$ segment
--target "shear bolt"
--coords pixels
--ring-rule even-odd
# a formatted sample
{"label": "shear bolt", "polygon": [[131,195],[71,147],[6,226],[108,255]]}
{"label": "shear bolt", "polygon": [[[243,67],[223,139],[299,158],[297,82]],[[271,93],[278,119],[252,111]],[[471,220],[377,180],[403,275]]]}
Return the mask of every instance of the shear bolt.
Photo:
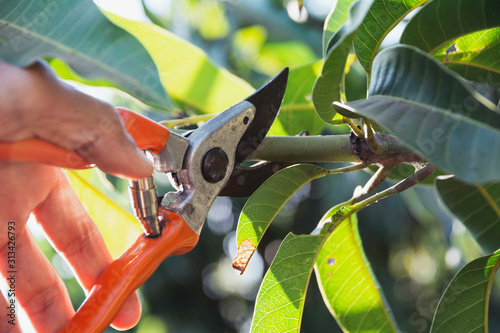
{"label": "shear bolt", "polygon": [[213,148],[207,152],[203,158],[202,165],[202,173],[205,180],[211,183],[216,183],[220,181],[225,177],[229,163],[229,160],[227,155],[222,149],[218,148]]}

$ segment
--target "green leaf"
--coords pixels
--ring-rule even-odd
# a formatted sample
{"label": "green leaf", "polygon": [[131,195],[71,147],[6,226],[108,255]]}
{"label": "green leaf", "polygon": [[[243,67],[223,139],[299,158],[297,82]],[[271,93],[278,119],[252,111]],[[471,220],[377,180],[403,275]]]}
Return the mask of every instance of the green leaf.
{"label": "green leaf", "polygon": [[252,333],[262,332],[264,333],[299,332],[306,293],[316,256],[324,240],[325,235],[296,235],[289,233],[282,243],[274,260],[266,274],[262,283],[257,297],[254,315],[251,328]]}
{"label": "green leaf", "polygon": [[397,332],[396,323],[375,276],[365,255],[358,230],[358,221],[356,215],[352,215],[337,227],[327,239],[317,257],[315,269],[317,280],[325,303],[332,314],[345,332]]}
{"label": "green leaf", "polygon": [[369,12],[356,34],[354,41],[354,48],[359,61],[367,73],[371,73],[371,66],[374,59],[382,42],[389,32],[409,13],[419,6],[428,1],[426,0],[375,0]]}
{"label": "green leaf", "polygon": [[482,185],[470,185],[453,178],[448,177],[444,178],[439,177],[436,182],[436,186],[443,202],[452,213],[466,226],[477,241],[484,249],[490,253],[500,248],[500,240],[498,236],[500,233],[500,184],[499,182]]}
{"label": "green leaf", "polygon": [[500,53],[500,28],[493,28],[472,33],[454,40],[437,50],[433,55],[449,68],[458,73],[468,80],[484,83],[500,87],[500,63],[497,58]]}
{"label": "green leaf", "polygon": [[500,169],[497,164],[500,159],[500,114],[495,111],[496,106],[488,100],[476,92],[466,83],[422,51],[408,46],[397,46],[386,49],[379,53],[374,62],[372,82],[370,86],[368,99],[348,103],[349,109],[378,122],[402,141],[430,162],[468,182],[482,183],[500,179]]}
{"label": "green leaf", "polygon": [[237,245],[239,246],[241,242],[247,239],[251,240],[253,245],[257,246],[268,227],[276,215],[286,202],[304,185],[317,178],[327,175],[328,171],[318,166],[307,164],[297,164],[281,170],[266,180],[248,200],[242,210],[239,220],[237,231]]}
{"label": "green leaf", "polygon": [[323,46],[324,56],[327,52],[327,46],[330,39],[333,35],[345,22],[348,18],[348,11],[349,7],[354,0],[344,0],[342,1],[337,1],[329,13],[325,21],[323,35]]}
{"label": "green leaf", "polygon": [[63,59],[78,74],[92,80],[109,80],[112,84],[144,102],[160,109],[170,108],[172,104],[159,80],[158,72],[153,61],[142,45],[133,37],[107,20],[91,0],[60,1],[56,0],[47,0],[41,5],[38,1],[22,0],[0,0],[0,59],[19,66],[28,66],[41,57],[55,57]]}
{"label": "green leaf", "polygon": [[347,60],[351,46],[353,40],[356,32],[367,14],[374,0],[359,0],[351,5],[349,12],[349,18],[335,34],[331,38],[326,48],[328,53],[325,57],[321,75],[317,78],[313,88],[313,94],[312,98],[316,111],[323,120],[328,123],[333,123],[333,119],[336,113],[332,106],[332,102],[341,100],[341,84],[343,80]]}
{"label": "green leaf", "polygon": [[96,170],[90,169],[89,170],[73,171],[66,171],[67,176],[73,189],[82,203],[88,213],[98,227],[113,258],[118,257],[142,232],[141,226],[134,216],[122,208],[112,201],[98,189],[90,184],[88,178],[97,177]]}
{"label": "green leaf", "polygon": [[476,259],[468,264],[459,271],[447,288],[439,302],[434,317],[430,331],[431,333],[466,332],[488,332],[488,317],[489,301],[493,280],[500,264],[500,251],[496,251],[494,254]]}
{"label": "green leaf", "polygon": [[288,135],[296,135],[304,130],[308,131],[310,135],[319,135],[324,128],[325,124],[318,116],[311,101],[311,93],[316,77],[319,75],[321,63],[316,61],[315,63],[294,68],[290,70],[287,87],[278,118],[281,122]]}
{"label": "green leaf", "polygon": [[193,108],[202,113],[216,113],[224,110],[250,95],[255,90],[248,83],[213,63],[204,51],[175,35],[153,24],[129,20],[110,13],[105,13],[110,20],[133,35],[142,43],[153,59],[159,69],[161,82],[168,90],[170,95],[186,107]]}
{"label": "green leaf", "polygon": [[327,175],[329,171],[317,166],[306,164],[297,164],[281,170],[265,181],[251,196],[243,208],[239,219],[236,236],[238,249],[238,254],[233,263],[233,267],[241,272],[245,271],[248,261],[258,245],[265,232],[274,218],[287,201],[304,185],[317,178]]}
{"label": "green leaf", "polygon": [[500,26],[500,2],[497,0],[462,0],[457,2],[456,0],[435,0],[430,2],[411,19],[401,37],[401,43],[412,45],[417,47],[424,51],[432,53],[442,45],[453,39],[477,31]]}

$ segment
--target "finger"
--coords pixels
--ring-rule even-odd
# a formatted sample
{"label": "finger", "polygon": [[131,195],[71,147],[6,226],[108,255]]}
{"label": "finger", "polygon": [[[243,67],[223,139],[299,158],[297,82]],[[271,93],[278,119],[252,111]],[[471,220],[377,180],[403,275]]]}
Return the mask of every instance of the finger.
{"label": "finger", "polygon": [[22,74],[25,89],[31,91],[20,107],[22,110],[19,123],[16,128],[12,128],[9,133],[17,133],[13,139],[6,134],[4,140],[21,139],[36,137],[70,150],[75,151],[106,172],[131,178],[145,178],[153,172],[153,165],[136,146],[133,140],[124,128],[121,120],[114,108],[108,104],[83,93],[56,78],[50,69],[40,62],[26,69],[18,69]]}
{"label": "finger", "polygon": [[[58,332],[72,316],[74,312],[70,299],[64,284],[53,268],[50,263],[38,247],[28,230],[25,228],[16,234],[15,252],[16,260],[16,273],[10,274],[6,277],[15,279],[16,298],[19,303],[25,310],[33,325],[39,333],[48,332]],[[2,272],[12,271],[7,265],[7,260],[1,260]],[[6,248],[4,246],[1,250],[1,258],[7,258]]]}
{"label": "finger", "polygon": [[[91,289],[101,274],[113,260],[107,249],[103,239],[98,229],[86,212],[75,194],[72,190],[65,176],[60,172],[56,185],[43,203],[36,208],[34,212],[39,222],[57,250],[61,252],[64,257],[73,268],[81,284],[87,291]],[[128,299],[114,323],[118,328],[125,329],[135,326],[139,320],[141,313],[140,304],[137,296],[134,292]]]}
{"label": "finger", "polygon": [[[153,170],[152,163],[148,160],[143,152],[137,148],[134,141],[126,131],[118,114],[112,106],[82,93],[70,87],[61,87],[61,98],[57,102],[56,106],[52,108],[53,118],[62,122],[56,121],[40,124],[37,136],[52,143],[65,145],[65,148],[73,150],[89,161],[95,163],[101,170],[115,175],[133,178],[144,178],[152,174]],[[65,110],[60,110],[62,105]]]}
{"label": "finger", "polygon": [[79,154],[91,162],[95,163],[102,171],[116,175],[131,178],[145,178],[152,174],[153,170],[152,162],[148,160],[145,154],[136,146],[134,141],[130,135],[125,131],[121,120],[114,108],[111,108],[104,112],[99,113],[88,127],[93,127],[95,123],[99,123],[99,127],[88,129],[84,137],[85,142],[75,150]]}
{"label": "finger", "polygon": [[[15,307],[12,309],[12,303],[7,301],[4,297],[0,295],[0,309],[6,309],[6,316],[0,320],[0,332],[9,333],[21,333],[20,324],[18,318],[18,307],[14,304]],[[11,298],[15,300],[14,298]]]}

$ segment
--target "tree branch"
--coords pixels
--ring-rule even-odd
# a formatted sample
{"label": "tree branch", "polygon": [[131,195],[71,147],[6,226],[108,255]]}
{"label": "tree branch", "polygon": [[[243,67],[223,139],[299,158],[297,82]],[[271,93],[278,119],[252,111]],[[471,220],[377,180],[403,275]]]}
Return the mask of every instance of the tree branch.
{"label": "tree branch", "polygon": [[[416,164],[420,165],[426,162],[422,158],[395,139],[392,135],[376,135],[377,143],[383,147],[385,151],[382,155],[377,155],[370,150],[364,139],[358,138],[355,143],[349,135],[331,135],[329,136],[280,137],[266,137],[254,153],[247,159],[256,161],[297,162],[341,162],[374,164],[379,165],[397,165],[403,163],[415,165]],[[362,158],[356,154],[353,144],[360,145],[359,149],[363,150]]]}

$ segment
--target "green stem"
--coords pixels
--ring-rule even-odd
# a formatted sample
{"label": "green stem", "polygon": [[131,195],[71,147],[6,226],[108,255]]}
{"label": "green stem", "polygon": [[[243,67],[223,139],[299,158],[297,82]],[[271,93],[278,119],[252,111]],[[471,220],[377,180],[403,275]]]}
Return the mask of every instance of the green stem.
{"label": "green stem", "polygon": [[374,203],[391,195],[399,193],[417,184],[429,176],[437,170],[437,167],[427,164],[425,167],[419,170],[410,176],[401,181],[385,190],[382,191],[356,204],[350,206],[351,209],[356,212]]}
{"label": "green stem", "polygon": [[368,166],[366,163],[358,163],[360,164],[356,164],[348,166],[330,170],[326,170],[328,171],[327,174],[334,174],[351,172],[358,171],[364,169]]}
{"label": "green stem", "polygon": [[[321,230],[321,234],[325,232],[330,233],[341,223],[350,216],[356,213],[362,209],[387,197],[394,194],[399,193],[417,184],[429,176],[437,170],[437,167],[427,164],[426,166],[393,186],[370,197],[358,203],[354,202],[357,201],[355,197],[342,204],[337,205],[325,214],[318,226]],[[332,215],[331,210],[337,210]]]}
{"label": "green stem", "polygon": [[363,131],[354,124],[352,120],[346,117],[345,116],[343,120],[345,124],[346,124],[350,127],[351,131],[357,136],[363,138],[365,137]]}
{"label": "green stem", "polygon": [[[350,135],[325,135],[327,136],[279,137],[266,137],[259,146],[254,153],[251,154],[247,160],[252,161],[268,161],[297,163],[302,162],[311,163],[334,162],[363,163],[360,159],[351,149]],[[387,165],[405,163],[421,163],[426,162],[417,155],[406,147],[399,143],[394,137],[386,135],[379,135],[377,140],[384,148],[386,152],[382,155],[372,154],[368,160],[364,161],[368,164]]]}
{"label": "green stem", "polygon": [[360,198],[373,191],[386,179],[392,170],[396,165],[389,165],[387,166],[381,166],[376,172],[368,181],[362,189],[358,190],[360,186],[356,189],[352,200],[352,204],[358,201]]}
{"label": "green stem", "polygon": [[378,155],[382,155],[385,151],[385,148],[377,142],[374,131],[373,131],[370,120],[366,119],[364,119],[364,135],[366,142],[368,146],[372,152]]}

